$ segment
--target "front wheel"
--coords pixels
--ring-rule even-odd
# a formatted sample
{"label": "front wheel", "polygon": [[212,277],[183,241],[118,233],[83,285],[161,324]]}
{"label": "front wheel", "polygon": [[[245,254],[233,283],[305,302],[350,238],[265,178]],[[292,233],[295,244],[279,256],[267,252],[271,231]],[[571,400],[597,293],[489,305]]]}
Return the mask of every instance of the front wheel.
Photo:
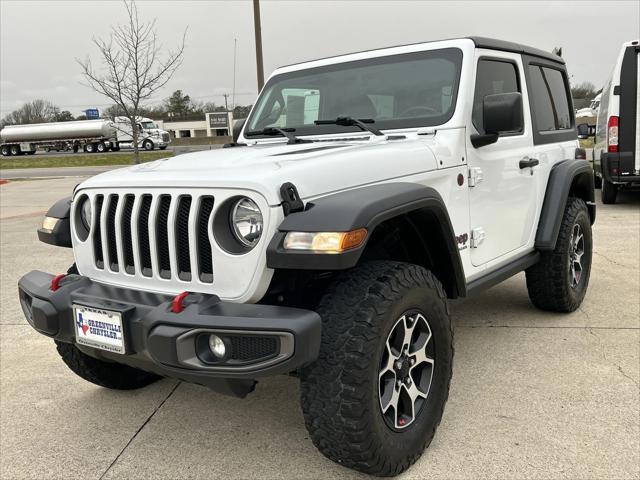
{"label": "front wheel", "polygon": [[109,389],[128,390],[144,387],[162,378],[156,375],[121,364],[99,360],[84,353],[78,349],[75,345],[63,342],[55,341],[58,352],[64,362],[75,374],[88,381],[95,384]]}
{"label": "front wheel", "polygon": [[154,145],[152,141],[148,140],[145,140],[143,143],[143,148],[147,151],[151,151],[154,149]]}
{"label": "front wheel", "polygon": [[342,274],[327,291],[317,308],[323,323],[320,353],[317,361],[301,372],[301,400],[305,423],[314,444],[328,458],[343,465],[366,473],[384,476],[397,475],[411,466],[430,443],[440,422],[448,395],[452,370],[453,350],[451,325],[446,296],[440,283],[431,272],[419,266],[395,262],[379,261],[364,264]]}
{"label": "front wheel", "polygon": [[567,202],[555,248],[552,252],[542,252],[540,261],[526,270],[526,280],[528,292],[530,299],[535,306],[543,310],[568,313],[574,311],[580,306],[587,291],[590,275],[592,256],[592,234],[590,218],[585,202],[580,198],[570,197]]}

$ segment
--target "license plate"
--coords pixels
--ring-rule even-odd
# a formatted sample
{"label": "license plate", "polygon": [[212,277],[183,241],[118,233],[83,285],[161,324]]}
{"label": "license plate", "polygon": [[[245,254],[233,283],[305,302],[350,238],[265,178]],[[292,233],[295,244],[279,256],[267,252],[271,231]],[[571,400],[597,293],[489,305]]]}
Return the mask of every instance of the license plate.
{"label": "license plate", "polygon": [[76,341],[80,344],[99,349],[121,354],[125,354],[125,347],[121,313],[102,309],[78,305],[73,306],[75,322]]}

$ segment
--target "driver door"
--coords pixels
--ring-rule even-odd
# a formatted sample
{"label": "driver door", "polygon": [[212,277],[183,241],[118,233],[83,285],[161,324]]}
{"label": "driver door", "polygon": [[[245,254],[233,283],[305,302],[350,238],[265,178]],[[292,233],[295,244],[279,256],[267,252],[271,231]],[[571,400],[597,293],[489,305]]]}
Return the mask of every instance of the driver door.
{"label": "driver door", "polygon": [[471,125],[467,132],[486,133],[483,128],[483,114],[482,107],[484,96],[494,94],[516,92],[522,93],[524,122],[521,131],[501,133],[496,143],[476,148],[472,146],[467,134],[467,147],[470,178],[469,188],[471,239],[470,255],[473,266],[480,266],[497,259],[506,259],[517,254],[517,250],[527,244],[534,228],[537,207],[536,168],[521,168],[520,161],[529,159],[534,149],[529,109],[520,55],[503,52],[477,50],[476,79]]}

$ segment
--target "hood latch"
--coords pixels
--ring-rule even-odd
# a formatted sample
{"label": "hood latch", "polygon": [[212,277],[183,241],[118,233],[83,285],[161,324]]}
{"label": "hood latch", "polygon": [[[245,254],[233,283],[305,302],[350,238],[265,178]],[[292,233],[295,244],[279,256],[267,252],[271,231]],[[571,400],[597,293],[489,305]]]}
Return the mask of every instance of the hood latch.
{"label": "hood latch", "polygon": [[287,216],[291,213],[299,212],[304,210],[304,204],[300,198],[296,187],[293,183],[287,182],[280,187],[280,194],[282,199],[282,203],[281,203],[285,216]]}

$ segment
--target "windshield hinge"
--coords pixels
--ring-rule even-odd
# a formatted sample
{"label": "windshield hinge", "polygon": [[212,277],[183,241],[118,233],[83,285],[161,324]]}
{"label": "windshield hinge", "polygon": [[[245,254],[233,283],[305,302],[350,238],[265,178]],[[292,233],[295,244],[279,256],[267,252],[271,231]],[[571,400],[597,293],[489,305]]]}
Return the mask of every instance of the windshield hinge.
{"label": "windshield hinge", "polygon": [[280,194],[282,199],[282,203],[281,203],[285,216],[287,216],[291,213],[299,212],[304,210],[304,204],[300,198],[296,187],[293,183],[287,182],[280,187]]}
{"label": "windshield hinge", "polygon": [[483,172],[480,168],[476,167],[474,167],[469,169],[468,182],[468,186],[470,187],[474,187],[478,185],[483,179]]}

